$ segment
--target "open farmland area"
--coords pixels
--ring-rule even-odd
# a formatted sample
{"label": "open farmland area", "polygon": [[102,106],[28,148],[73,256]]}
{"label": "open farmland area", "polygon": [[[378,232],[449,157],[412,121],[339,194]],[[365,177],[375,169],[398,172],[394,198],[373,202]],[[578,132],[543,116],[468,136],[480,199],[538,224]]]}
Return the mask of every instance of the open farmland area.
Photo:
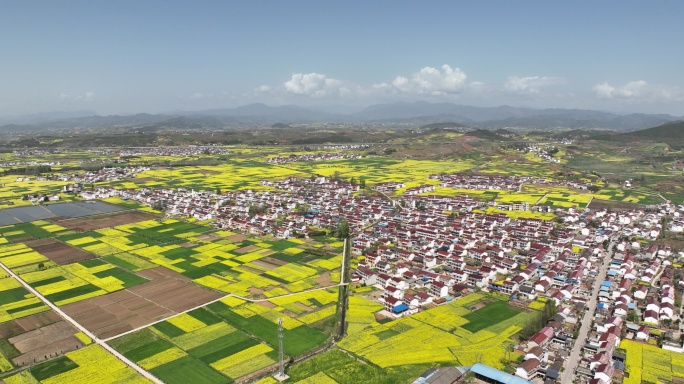
{"label": "open farmland area", "polygon": [[66,218],[52,219],[53,222],[65,228],[79,232],[83,232],[106,228],[153,219],[155,216],[151,214],[137,211],[130,212],[118,213],[103,217],[89,218]]}
{"label": "open farmland area", "polygon": [[[277,361],[277,318],[284,319],[285,354],[289,357],[296,357],[320,345],[330,338],[331,333],[334,329],[335,311],[338,295],[335,290],[321,290],[260,302],[247,302],[234,297],[230,297],[146,328],[113,340],[111,344],[125,355],[166,382],[179,384],[190,377],[200,383],[228,382],[274,365]],[[183,366],[189,376],[178,376],[175,371]]]}
{"label": "open farmland area", "polygon": [[[292,342],[286,349],[287,356],[298,356],[330,341],[339,320],[337,309],[343,242],[333,238],[283,240],[271,237],[253,237],[230,231],[218,231],[207,224],[160,218],[144,212],[127,211],[93,218],[57,218],[1,227],[0,261],[45,298],[100,339],[111,339],[112,345],[120,346],[117,336],[134,339],[147,332],[172,346],[171,350],[155,347],[149,355],[132,354],[130,358],[166,382],[185,382],[190,379],[206,383],[228,382],[273,365],[277,355],[277,318],[285,318],[286,335]],[[2,317],[0,338],[2,373],[33,365],[32,378],[41,382],[54,382],[88,377],[94,373],[77,352],[88,349],[95,357],[105,352],[98,347],[86,348],[93,341],[64,321],[17,281],[5,274],[2,280]],[[31,380],[26,371],[5,377],[10,383],[20,378]],[[116,375],[136,377],[126,369],[116,370]],[[188,376],[176,377],[179,369],[185,370]]]}
{"label": "open farmland area", "polygon": [[626,372],[629,374],[624,377],[623,383],[628,384],[633,384],[667,382],[675,382],[684,379],[684,355],[680,353],[661,349],[656,346],[640,343],[629,340],[624,340],[619,346],[625,350],[627,355],[626,366]]}
{"label": "open farmland area", "polygon": [[103,296],[95,297],[64,306],[62,310],[100,338],[109,338],[131,330],[151,323],[160,318],[164,318],[204,304],[220,297],[218,293],[210,291],[189,283],[189,280],[174,272],[160,267],[141,272],[140,275],[147,277],[149,281],[133,287]]}
{"label": "open farmland area", "polygon": [[481,309],[472,312],[468,307],[483,298],[475,293],[455,301],[396,321],[367,328],[347,337],[338,346],[382,368],[410,364],[423,364],[438,363],[442,365],[450,364],[460,366],[471,365],[477,362],[484,362],[492,367],[503,368],[506,354],[505,344],[514,342],[511,338],[522,329],[529,316],[523,311],[509,308],[507,303],[494,301]]}
{"label": "open farmland area", "polygon": [[53,262],[59,265],[64,265],[87,260],[93,258],[94,256],[87,252],[73,248],[52,238],[38,240],[26,241],[23,243],[35,251],[45,256]]}
{"label": "open farmland area", "polygon": [[30,371],[24,371],[7,377],[3,379],[6,383],[20,383],[32,380],[47,384],[70,383],[127,383],[142,384],[151,382],[144,378],[99,346],[92,345],[87,347],[66,353],[61,357],[36,365]]}
{"label": "open farmland area", "polygon": [[[275,382],[269,378],[278,364],[278,322],[281,318],[288,383],[409,383],[429,368],[482,364],[513,374],[526,360],[528,329],[550,302],[567,303],[559,282],[546,291],[535,286],[545,274],[563,269],[563,276],[588,272],[555,263],[544,252],[547,245],[587,260],[602,232],[588,234],[572,223],[591,212],[631,212],[664,200],[644,184],[634,189],[573,166],[572,150],[560,146],[557,162],[497,145],[481,145],[469,138],[470,153],[449,153],[444,145],[437,159],[421,158],[419,145],[396,146],[396,156],[379,155],[373,146],[337,153],[329,160],[313,149],[233,148],[213,165],[194,164],[198,158],[165,155],[132,157],[128,165],[142,167],[134,176],[94,182],[77,193],[60,192],[61,185],[49,180],[12,181],[7,184],[32,193],[42,189],[76,205],[53,202],[31,205],[18,194],[6,195],[18,204],[1,212],[7,223],[0,227],[0,262],[94,336],[94,340],[80,332],[9,275],[0,279],[0,378],[10,383],[34,380],[47,383],[93,378],[96,362],[86,362],[85,357],[106,360],[113,357],[97,343],[105,341],[131,362],[166,383]],[[655,365],[653,376],[663,381],[677,376],[676,361],[646,356],[642,369]],[[536,283],[527,285],[540,296],[510,299],[514,278],[529,275]],[[124,363],[112,365],[112,379],[146,382]],[[343,271],[345,243],[338,235],[340,221],[349,222],[349,270]],[[433,290],[442,280],[445,292]],[[207,161],[216,161],[220,156],[207,155]],[[638,363],[628,363],[630,374]]]}

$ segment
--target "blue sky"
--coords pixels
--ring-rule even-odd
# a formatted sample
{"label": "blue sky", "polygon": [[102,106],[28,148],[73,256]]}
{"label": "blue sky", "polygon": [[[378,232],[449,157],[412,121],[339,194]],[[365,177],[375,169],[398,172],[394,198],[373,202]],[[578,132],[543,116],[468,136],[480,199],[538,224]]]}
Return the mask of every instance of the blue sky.
{"label": "blue sky", "polygon": [[102,114],[147,112],[152,113],[238,106],[254,102],[279,105],[358,107],[378,103],[419,100],[489,106],[506,104],[515,106],[601,109],[625,113],[638,112],[684,114],[684,22],[684,1],[631,2],[580,1],[566,2],[532,1],[343,1],[115,1],[3,2],[0,18],[0,116],[60,110],[92,110]]}

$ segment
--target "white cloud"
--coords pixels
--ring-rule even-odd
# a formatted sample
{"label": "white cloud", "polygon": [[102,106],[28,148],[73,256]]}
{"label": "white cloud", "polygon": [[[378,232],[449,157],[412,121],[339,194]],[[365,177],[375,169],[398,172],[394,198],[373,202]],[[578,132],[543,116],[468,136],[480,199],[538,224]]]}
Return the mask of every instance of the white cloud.
{"label": "white cloud", "polygon": [[606,82],[597,85],[592,88],[598,97],[610,99],[611,98],[640,98],[647,83],[641,79],[637,81],[631,81],[620,87],[616,87],[612,86]]}
{"label": "white cloud", "polygon": [[541,88],[553,85],[565,84],[565,80],[560,77],[534,76],[526,77],[510,76],[504,86],[507,91],[519,93],[540,93]]}
{"label": "white cloud", "polygon": [[82,95],[70,96],[69,94],[62,92],[58,97],[59,100],[62,101],[70,100],[83,101],[89,102],[94,100],[95,93],[91,91],[87,91]]}
{"label": "white cloud", "polygon": [[269,92],[271,89],[271,87],[267,85],[262,85],[260,86],[253,91],[257,92]]}
{"label": "white cloud", "polygon": [[592,89],[598,98],[609,99],[636,100],[650,102],[663,102],[684,101],[684,91],[681,87],[656,84],[651,84],[643,80],[637,80],[628,82],[621,86],[612,86],[606,82],[595,85]]}
{"label": "white cloud", "polygon": [[297,73],[292,75],[290,80],[286,81],[283,85],[286,91],[292,94],[299,95],[322,98],[322,97],[337,96],[342,96],[349,93],[349,89],[345,87],[341,81],[328,77],[324,74],[312,73],[305,74],[301,73]]}
{"label": "white cloud", "polygon": [[437,96],[460,93],[467,87],[466,79],[467,75],[458,67],[453,68],[445,63],[441,68],[427,67],[422,68],[420,71],[413,73],[410,77],[398,76],[393,80],[391,84],[383,83],[376,84],[372,86],[374,89],[383,90],[392,90],[399,93],[407,93],[412,94]]}
{"label": "white cloud", "polygon": [[602,98],[612,98],[613,94],[616,90],[615,87],[610,86],[607,82],[603,82],[605,83],[595,85],[592,89],[595,93],[597,97]]}
{"label": "white cloud", "polygon": [[191,99],[192,99],[196,100],[209,98],[213,97],[213,94],[209,93],[209,94],[201,92],[195,92],[188,97]]}

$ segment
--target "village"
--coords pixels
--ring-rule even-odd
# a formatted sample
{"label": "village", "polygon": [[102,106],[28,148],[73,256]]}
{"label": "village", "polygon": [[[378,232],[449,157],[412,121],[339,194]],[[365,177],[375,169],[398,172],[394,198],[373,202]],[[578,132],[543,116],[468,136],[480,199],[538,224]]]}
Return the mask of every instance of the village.
{"label": "village", "polygon": [[[214,226],[259,235],[269,234],[281,238],[314,236],[322,229],[336,228],[342,222],[348,223],[353,239],[352,253],[359,257],[353,264],[352,282],[374,288],[371,297],[383,305],[382,316],[398,318],[419,312],[423,308],[441,304],[471,292],[494,292],[507,295],[518,306],[530,308],[552,302],[558,312],[542,329],[516,348],[524,357],[516,369],[516,375],[526,380],[563,381],[563,375],[593,384],[619,381],[625,369],[625,353],[618,348],[622,339],[640,340],[674,351],[684,352],[680,330],[681,298],[680,270],[673,267],[681,256],[668,247],[653,244],[664,230],[664,218],[679,217],[684,208],[667,202],[648,209],[614,211],[571,208],[555,210],[556,219],[521,218],[513,219],[504,213],[484,213],[484,208],[497,206],[495,201],[486,202],[464,195],[450,197],[430,195],[435,187],[428,185],[409,189],[396,201],[386,194],[405,186],[401,183],[381,183],[367,194],[355,183],[318,176],[309,178],[290,178],[280,181],[262,181],[263,185],[276,188],[280,192],[233,191],[220,194],[210,191],[157,189],[123,190],[99,187],[80,192],[84,199],[97,199],[115,196],[134,200],[165,211],[169,216],[179,215],[203,220],[214,219]],[[459,188],[515,190],[523,183],[550,182],[525,177],[493,176],[480,180],[456,174],[438,176],[444,185]],[[521,204],[507,209],[535,211],[538,207]]]}
{"label": "village", "polygon": [[362,156],[358,154],[334,153],[321,153],[319,154],[315,154],[291,155],[288,157],[284,157],[282,156],[270,158],[266,161],[269,163],[278,164],[284,164],[293,162],[312,161],[324,161],[346,159],[360,159]]}

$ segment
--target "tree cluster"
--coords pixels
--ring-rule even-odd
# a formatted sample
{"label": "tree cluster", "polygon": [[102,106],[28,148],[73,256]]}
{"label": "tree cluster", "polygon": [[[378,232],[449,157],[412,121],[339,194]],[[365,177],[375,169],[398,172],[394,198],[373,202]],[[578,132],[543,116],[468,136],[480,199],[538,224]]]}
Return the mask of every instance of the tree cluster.
{"label": "tree cluster", "polygon": [[342,239],[347,238],[349,235],[349,225],[347,221],[345,220],[341,220],[343,221],[340,221],[336,229],[335,234],[336,237]]}
{"label": "tree cluster", "polygon": [[528,339],[541,330],[553,316],[557,313],[557,309],[554,300],[548,300],[545,304],[544,308],[538,311],[528,322],[523,328],[520,332],[520,337],[523,339]]}

